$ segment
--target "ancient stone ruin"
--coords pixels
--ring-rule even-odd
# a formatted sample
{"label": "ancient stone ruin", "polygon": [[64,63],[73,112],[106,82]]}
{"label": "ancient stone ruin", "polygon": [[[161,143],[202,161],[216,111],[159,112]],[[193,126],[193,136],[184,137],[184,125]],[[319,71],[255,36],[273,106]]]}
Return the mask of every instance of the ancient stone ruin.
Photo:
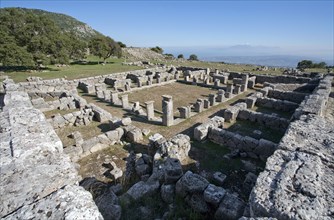
{"label": "ancient stone ruin", "polygon": [[[334,119],[333,76],[319,74],[307,77],[283,75],[273,76],[186,67],[166,67],[161,67],[72,80],[59,79],[49,80],[40,79],[17,83],[8,78],[2,82],[0,140],[0,186],[1,194],[0,219],[189,219],[193,218],[208,219],[332,219],[334,203]],[[174,88],[187,88],[187,91],[179,91]]]}

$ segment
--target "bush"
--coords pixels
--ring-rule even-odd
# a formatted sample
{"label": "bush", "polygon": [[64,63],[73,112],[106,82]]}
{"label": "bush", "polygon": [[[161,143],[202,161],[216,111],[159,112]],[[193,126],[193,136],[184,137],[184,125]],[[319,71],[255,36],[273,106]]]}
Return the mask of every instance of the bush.
{"label": "bush", "polygon": [[299,62],[298,61],[297,68],[297,69],[302,70],[310,68],[326,68],[327,64],[325,62],[315,63],[314,63],[310,60],[303,60]]}
{"label": "bush", "polygon": [[160,54],[163,54],[163,49],[157,46],[153,48],[150,49],[153,51]]}
{"label": "bush", "polygon": [[184,55],[182,54],[180,54],[176,57],[179,59],[183,59],[184,57]]}
{"label": "bush", "polygon": [[192,53],[189,57],[189,60],[197,61],[198,59],[197,55],[193,54]]}

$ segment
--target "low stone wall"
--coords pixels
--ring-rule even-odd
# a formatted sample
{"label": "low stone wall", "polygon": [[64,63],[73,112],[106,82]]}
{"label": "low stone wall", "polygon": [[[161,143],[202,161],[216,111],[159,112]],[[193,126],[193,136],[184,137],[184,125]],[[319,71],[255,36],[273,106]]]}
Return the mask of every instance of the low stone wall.
{"label": "low stone wall", "polygon": [[52,80],[46,80],[35,82],[24,82],[18,83],[19,87],[19,91],[23,91],[28,93],[31,97],[48,97],[46,96],[59,97],[62,93],[67,92],[71,92],[76,93],[77,82],[71,81],[69,81],[65,79],[54,79]]}
{"label": "low stone wall", "polygon": [[87,156],[91,154],[92,153],[102,150],[116,144],[120,142],[124,134],[124,130],[121,128],[117,128],[116,130],[112,130],[104,133],[92,138],[86,140],[82,140],[80,144],[76,142],[76,145],[68,146],[64,149],[64,153],[68,154],[70,156],[71,160],[75,162],[82,158]]}
{"label": "low stone wall", "polygon": [[298,118],[302,115],[307,114],[313,114],[317,115],[322,116],[326,108],[329,96],[331,92],[331,85],[333,78],[333,76],[326,76],[321,80],[319,84],[311,95],[308,95],[296,110],[293,116],[293,118]]}
{"label": "low stone wall", "polygon": [[245,102],[242,102],[238,103],[233,106],[228,107],[224,112],[224,118],[226,122],[232,122],[236,120],[240,110],[246,109],[247,108],[247,104]]}
{"label": "low stone wall", "polygon": [[270,89],[268,92],[268,97],[278,99],[285,100],[293,102],[300,104],[304,99],[307,94],[303,93],[295,92],[285,91]]}
{"label": "low stone wall", "polygon": [[201,141],[207,138],[208,132],[210,128],[222,128],[224,124],[224,118],[217,116],[215,116],[208,121],[198,126],[194,129],[194,139],[198,141]]}
{"label": "low stone wall", "polygon": [[252,76],[256,76],[256,83],[263,84],[266,82],[271,83],[275,83],[294,84],[299,84],[308,83],[311,79],[312,78],[302,77],[290,76],[282,75],[276,76],[262,75],[256,74],[252,75],[251,73]]}
{"label": "low stone wall", "polygon": [[81,82],[85,82],[92,85],[99,83],[103,83],[104,82],[106,78],[121,79],[126,79],[126,78],[128,74],[139,75],[143,76],[147,74],[149,72],[163,72],[168,71],[168,68],[166,67],[155,67],[157,68],[153,68],[140,70],[129,71],[125,72],[115,73],[90,77],[78,79],[73,81],[78,83]]}
{"label": "low stone wall", "polygon": [[243,152],[247,153],[248,157],[255,158],[259,158],[264,161],[270,156],[271,156],[276,149],[278,145],[268,140],[262,139],[258,140],[254,138],[247,136],[243,136],[239,134],[222,129],[218,128],[211,128],[208,134],[208,137],[212,142],[229,147],[232,151],[233,150],[237,149]]}
{"label": "low stone wall", "polygon": [[260,106],[268,108],[272,108],[276,110],[287,112],[289,112],[296,111],[294,110],[300,106],[297,103],[284,100],[269,98],[257,98],[255,104],[258,106]]}
{"label": "low stone wall", "polygon": [[2,112],[0,112],[1,128],[0,148],[1,154],[0,190],[1,194],[0,207],[0,218],[7,219],[30,219],[32,216],[39,219],[53,218],[102,219],[102,217],[97,208],[90,194],[77,184],[79,177],[74,165],[63,151],[62,143],[51,126],[46,120],[42,112],[33,107],[27,93],[22,91],[15,91],[15,85],[6,85],[7,89],[4,101],[5,105]]}
{"label": "low stone wall", "polygon": [[291,91],[305,93],[312,93],[313,91],[317,86],[319,82],[318,78],[317,80],[313,81],[308,82],[310,83],[300,84],[291,84],[273,83],[264,83],[264,86],[269,86],[276,90],[287,91]]}
{"label": "low stone wall", "polygon": [[291,123],[285,135],[282,139],[278,146],[278,150],[267,160],[265,171],[260,174],[249,198],[250,208],[251,217],[261,217],[265,216],[280,219],[332,219],[333,215],[334,199],[334,156],[334,147],[333,149],[334,137],[333,132],[334,124],[317,115],[302,115],[299,120]]}
{"label": "low stone wall", "polygon": [[236,119],[247,120],[254,122],[262,126],[265,126],[274,130],[278,130],[285,131],[289,125],[290,121],[287,119],[278,117],[278,116],[256,112],[245,109],[241,110],[240,110],[238,115]]}

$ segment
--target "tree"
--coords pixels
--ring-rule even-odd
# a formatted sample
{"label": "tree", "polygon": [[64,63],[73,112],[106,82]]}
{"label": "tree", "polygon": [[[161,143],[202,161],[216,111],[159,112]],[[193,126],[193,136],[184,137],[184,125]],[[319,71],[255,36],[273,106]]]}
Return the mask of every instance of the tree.
{"label": "tree", "polygon": [[189,60],[195,61],[199,60],[198,59],[197,55],[193,54],[192,53],[189,57]]}
{"label": "tree", "polygon": [[163,49],[161,47],[157,46],[153,48],[150,49],[153,51],[160,54],[163,54]]}
{"label": "tree", "polygon": [[102,58],[104,63],[105,63],[107,58],[112,57],[110,56],[114,55],[118,57],[121,57],[122,51],[121,53],[121,48],[118,43],[117,43],[112,39],[110,37],[98,36],[93,38],[92,39],[89,44],[89,47],[92,54],[97,56],[101,59]]}
{"label": "tree", "polygon": [[321,62],[317,64],[316,63],[317,67],[314,68],[326,68],[327,64],[325,62]]}
{"label": "tree", "polygon": [[7,43],[9,44],[2,44],[0,47],[0,64],[1,62],[3,66],[30,66],[30,67],[34,65],[34,61],[33,58],[30,53],[27,52],[27,50],[12,43]]}
{"label": "tree", "polygon": [[179,59],[183,59],[184,57],[184,55],[182,54],[180,54],[176,57]]}
{"label": "tree", "polygon": [[297,68],[297,69],[302,70],[309,68],[326,68],[327,64],[325,62],[315,63],[314,63],[310,60],[303,60],[299,62],[298,61]]}
{"label": "tree", "polygon": [[312,68],[313,66],[313,62],[310,60],[303,60],[299,62],[298,61],[297,68],[297,69],[302,70],[306,69],[307,68]]}
{"label": "tree", "polygon": [[127,47],[126,44],[122,43],[124,42],[119,41],[117,42],[121,48],[126,48]]}
{"label": "tree", "polygon": [[[71,59],[80,59],[84,57],[86,45],[83,41],[77,38],[74,33],[64,32],[48,16],[41,14],[36,14],[32,12],[17,8],[7,8],[1,9],[0,18],[0,35],[4,41],[0,42],[2,53],[2,59],[4,64],[13,66],[20,65],[25,65],[33,66],[29,60],[31,58],[37,67],[40,63],[46,65],[52,63],[69,63]],[[7,54],[8,58],[4,58],[3,54]],[[21,54],[22,58],[17,58]]]}

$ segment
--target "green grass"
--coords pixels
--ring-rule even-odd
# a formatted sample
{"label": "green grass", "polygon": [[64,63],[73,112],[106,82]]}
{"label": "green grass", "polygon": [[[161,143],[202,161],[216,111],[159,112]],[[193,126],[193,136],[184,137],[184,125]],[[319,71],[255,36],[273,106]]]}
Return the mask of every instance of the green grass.
{"label": "green grass", "polygon": [[[232,71],[241,72],[251,72],[257,74],[263,74],[278,75],[282,74],[284,70],[283,68],[271,69],[267,71],[256,71],[256,68],[260,66],[245,64],[231,64],[218,62],[214,62],[194,61],[181,61],[183,62],[173,60],[169,61],[163,62],[168,65],[181,66],[186,66],[200,68],[210,68],[211,70],[215,69]],[[156,61],[152,61],[153,64]]]}
{"label": "green grass", "polygon": [[99,58],[91,56],[86,60],[89,61],[85,64],[74,64],[74,63],[67,67],[57,67],[53,65],[49,65],[46,70],[39,72],[24,71],[14,72],[5,72],[4,76],[7,75],[11,78],[16,82],[24,82],[30,76],[40,77],[44,79],[49,79],[62,78],[73,79],[84,78],[94,76],[103,75],[120,72],[142,69],[141,67],[135,66],[130,66],[122,65],[123,59],[109,58],[106,64],[102,65],[100,59],[100,64],[98,64]]}
{"label": "green grass", "polygon": [[239,120],[232,124],[230,123],[225,123],[225,127],[226,126],[228,131],[235,132],[236,132],[242,135],[253,136],[253,132],[254,130],[258,130],[262,132],[262,133],[261,137],[265,139],[269,140],[275,143],[279,143],[285,132],[283,131],[274,130],[264,126],[259,125],[256,123],[246,120]]}
{"label": "green grass", "polygon": [[196,151],[196,155],[193,155],[197,158],[193,158],[200,162],[201,168],[207,171],[221,171],[226,174],[232,172],[232,171],[241,169],[242,164],[241,164],[240,160],[231,160],[227,162],[223,157],[225,155],[229,153],[230,153],[230,149],[228,147],[217,144],[210,141],[201,142],[193,141],[192,143],[192,147]]}

